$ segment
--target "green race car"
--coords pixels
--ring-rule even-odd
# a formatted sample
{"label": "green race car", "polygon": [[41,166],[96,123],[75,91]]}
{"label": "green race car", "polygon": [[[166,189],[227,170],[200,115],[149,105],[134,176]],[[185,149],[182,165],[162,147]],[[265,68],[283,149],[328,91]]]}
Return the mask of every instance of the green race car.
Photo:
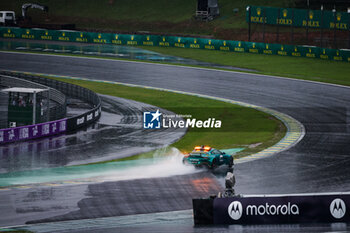
{"label": "green race car", "polygon": [[206,146],[196,146],[192,152],[188,155],[183,158],[183,163],[186,164],[192,164],[196,166],[196,167],[200,167],[204,165],[212,169],[225,164],[229,166],[230,168],[233,167],[234,163],[233,158],[232,156],[220,151],[220,150]]}

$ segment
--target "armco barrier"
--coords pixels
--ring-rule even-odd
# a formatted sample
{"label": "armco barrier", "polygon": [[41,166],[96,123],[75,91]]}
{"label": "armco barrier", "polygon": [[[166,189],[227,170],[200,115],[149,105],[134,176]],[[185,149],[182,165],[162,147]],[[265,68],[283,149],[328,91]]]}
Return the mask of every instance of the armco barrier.
{"label": "armco barrier", "polygon": [[38,40],[59,41],[89,43],[125,45],[129,45],[133,46],[138,45],[150,46],[173,47],[200,49],[240,52],[253,53],[272,55],[288,56],[312,58],[318,58],[326,60],[343,61],[350,62],[350,50],[337,49],[330,49],[307,46],[299,46],[276,44],[270,44],[240,41],[222,40],[199,38],[152,35],[135,35],[104,33],[86,32],[72,31],[61,31],[41,29],[28,29],[4,27],[0,27],[0,37],[5,38],[32,39]]}
{"label": "armco barrier", "polygon": [[74,97],[85,101],[92,105],[92,109],[80,115],[55,121],[47,122],[39,124],[13,128],[4,129],[0,129],[0,144],[5,143],[18,141],[38,138],[63,133],[69,131],[73,131],[79,128],[87,125],[99,119],[101,115],[101,102],[99,96],[91,90],[75,85],[51,79],[14,72],[1,71],[0,74],[5,75],[12,76],[41,84],[58,90],[68,96]]}
{"label": "armco barrier", "polygon": [[196,225],[209,224],[270,224],[293,223],[321,223],[344,222],[350,222],[350,193],[335,193],[305,194],[283,195],[249,195],[240,197],[205,199],[193,199],[194,217],[194,221]]}

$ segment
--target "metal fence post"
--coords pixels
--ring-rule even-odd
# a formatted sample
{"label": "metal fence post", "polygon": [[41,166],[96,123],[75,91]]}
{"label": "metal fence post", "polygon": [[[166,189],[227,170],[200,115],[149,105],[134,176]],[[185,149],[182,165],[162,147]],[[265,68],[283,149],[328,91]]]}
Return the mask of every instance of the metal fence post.
{"label": "metal fence post", "polygon": [[292,9],[292,16],[291,31],[291,44],[294,44],[294,24],[293,26],[294,22],[294,9]]}
{"label": "metal fence post", "polygon": [[350,49],[350,13],[348,10],[348,26],[347,24],[348,28],[348,49]]}
{"label": "metal fence post", "polygon": [[266,8],[263,8],[263,43],[265,43],[265,31],[266,17]]}
{"label": "metal fence post", "polygon": [[37,96],[35,90],[33,93],[33,116],[32,123],[33,125],[36,124],[36,98]]}
{"label": "metal fence post", "polygon": [[252,7],[248,6],[248,18],[249,16],[248,23],[249,21],[248,26],[248,40],[250,43],[251,39],[251,8]]}
{"label": "metal fence post", "polygon": [[334,7],[333,11],[334,17],[334,29],[333,42],[333,46],[335,50],[337,48],[336,37],[336,10]]}
{"label": "metal fence post", "polygon": [[320,38],[320,46],[322,49],[323,45],[323,34],[324,20],[324,16],[323,5],[321,5],[321,23]]}
{"label": "metal fence post", "polygon": [[310,10],[308,6],[307,14],[307,18],[306,33],[306,44],[309,44],[309,38],[308,40],[309,36],[308,33],[309,35],[309,24]]}
{"label": "metal fence post", "polygon": [[277,28],[276,31],[277,29],[276,41],[278,44],[279,38],[279,26],[280,12],[280,8],[278,8],[277,24]]}

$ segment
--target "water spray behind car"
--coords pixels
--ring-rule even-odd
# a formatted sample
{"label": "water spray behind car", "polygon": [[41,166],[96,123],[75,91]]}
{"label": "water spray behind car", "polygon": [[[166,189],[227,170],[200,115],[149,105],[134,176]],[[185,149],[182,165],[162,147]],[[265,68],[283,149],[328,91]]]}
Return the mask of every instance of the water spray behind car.
{"label": "water spray behind car", "polygon": [[234,160],[232,156],[225,153],[217,149],[201,145],[203,146],[196,146],[192,152],[188,155],[183,158],[183,163],[187,165],[191,164],[197,167],[201,167],[205,166],[210,169],[214,169],[222,165],[228,165],[228,170],[225,179],[225,189],[222,193],[220,192],[217,197],[231,197],[235,195],[234,186],[236,182],[235,177],[233,173]]}

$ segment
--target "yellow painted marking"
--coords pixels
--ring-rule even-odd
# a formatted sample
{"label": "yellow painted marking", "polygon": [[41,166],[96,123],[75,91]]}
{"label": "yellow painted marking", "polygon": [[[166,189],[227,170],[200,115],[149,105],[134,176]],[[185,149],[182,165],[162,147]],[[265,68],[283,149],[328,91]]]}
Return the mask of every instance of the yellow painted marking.
{"label": "yellow painted marking", "polygon": [[60,186],[60,184],[48,183],[50,184],[43,184],[46,186]]}
{"label": "yellow painted marking", "polygon": [[21,189],[27,189],[32,187],[30,186],[17,186],[14,188]]}

